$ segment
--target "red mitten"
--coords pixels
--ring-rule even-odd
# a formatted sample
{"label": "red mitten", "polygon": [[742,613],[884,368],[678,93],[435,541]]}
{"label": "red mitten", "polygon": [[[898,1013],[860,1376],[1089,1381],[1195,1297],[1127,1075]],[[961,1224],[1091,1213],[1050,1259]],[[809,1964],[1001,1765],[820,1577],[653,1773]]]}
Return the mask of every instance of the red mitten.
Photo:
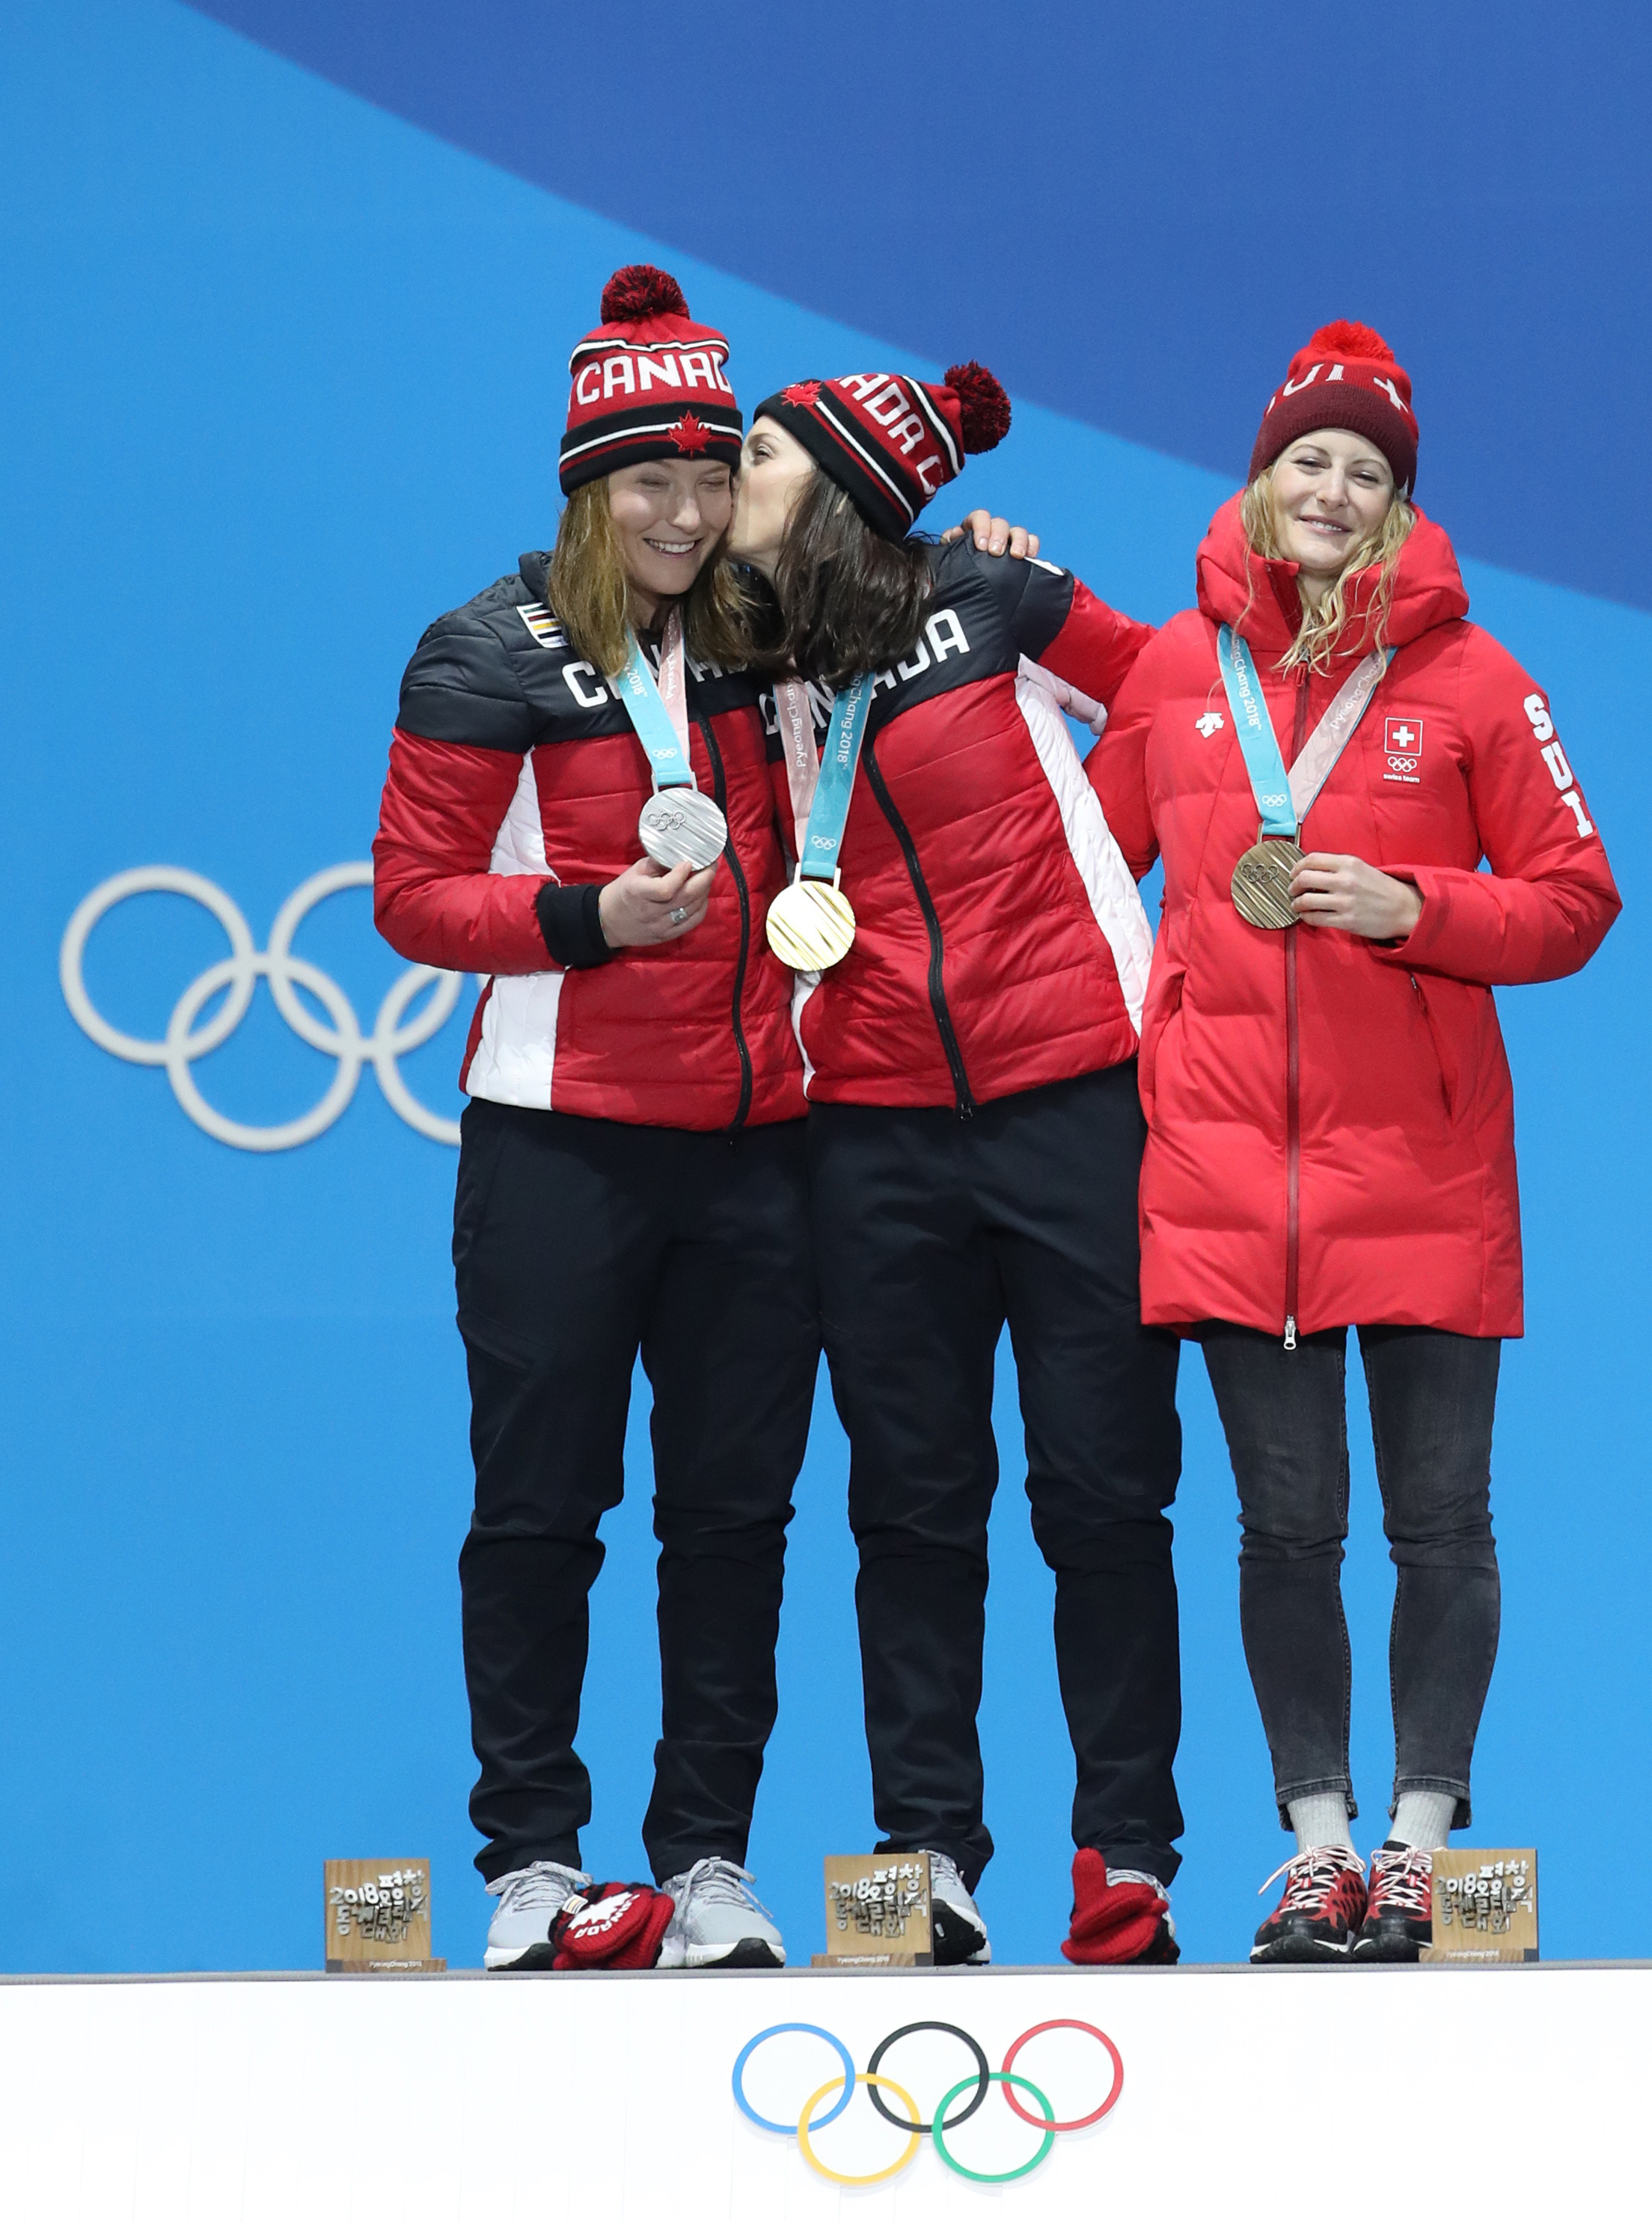
{"label": "red mitten", "polygon": [[1168,1923],[1169,1899],[1159,1885],[1135,1880],[1110,1880],[1101,1853],[1088,1848],[1077,1851],[1073,1864],[1074,1905],[1069,1937],[1060,1946],[1065,1957],[1077,1964],[1122,1964],[1142,1960],[1171,1962],[1179,1955]]}
{"label": "red mitten", "polygon": [[669,1896],[646,1885],[612,1882],[594,1885],[569,1897],[550,1925],[550,1940],[556,1949],[553,1968],[562,1970],[603,1968],[640,1968],[654,1967],[675,1906]]}

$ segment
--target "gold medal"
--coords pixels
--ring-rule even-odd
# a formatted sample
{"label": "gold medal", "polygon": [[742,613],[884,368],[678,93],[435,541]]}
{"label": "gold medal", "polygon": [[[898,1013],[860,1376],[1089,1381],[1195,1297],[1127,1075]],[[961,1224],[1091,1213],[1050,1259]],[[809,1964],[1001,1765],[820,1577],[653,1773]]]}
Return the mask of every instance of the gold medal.
{"label": "gold medal", "polygon": [[1231,882],[1232,899],[1241,917],[1256,927],[1270,930],[1283,930],[1300,922],[1291,903],[1290,889],[1293,872],[1303,861],[1303,853],[1295,841],[1278,838],[1261,839],[1241,857],[1234,869]]}
{"label": "gold medal", "polygon": [[821,972],[836,964],[848,951],[855,938],[856,924],[851,907],[835,881],[803,878],[801,875],[776,895],[767,913],[766,931],[769,945],[780,959],[795,971]]}

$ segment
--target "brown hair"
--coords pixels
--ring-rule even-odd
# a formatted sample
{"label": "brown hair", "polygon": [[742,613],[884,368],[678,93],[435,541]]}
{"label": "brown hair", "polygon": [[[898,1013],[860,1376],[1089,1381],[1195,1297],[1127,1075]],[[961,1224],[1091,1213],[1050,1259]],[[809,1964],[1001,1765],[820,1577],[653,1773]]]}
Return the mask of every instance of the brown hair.
{"label": "brown hair", "polygon": [[886,669],[909,656],[921,633],[924,606],[933,586],[926,539],[889,540],[866,523],[846,493],[818,468],[801,486],[789,515],[776,572],[768,622],[755,624],[753,662],[767,672],[793,672],[839,690],[861,673]]}
{"label": "brown hair", "polygon": [[[639,627],[636,598],[627,579],[621,545],[612,516],[606,477],[580,485],[570,495],[561,518],[548,578],[548,600],[575,646],[605,677],[614,677],[627,662],[629,630]],[[686,651],[697,661],[738,668],[748,660],[750,647],[744,589],[724,559],[720,540],[682,599]]]}
{"label": "brown hair", "polygon": [[[1382,648],[1391,601],[1393,574],[1402,549],[1416,521],[1416,512],[1397,487],[1381,524],[1350,552],[1338,576],[1316,609],[1303,597],[1303,615],[1295,641],[1278,667],[1282,672],[1300,665],[1322,674],[1329,670],[1347,618],[1347,588],[1357,573],[1376,564],[1381,568],[1366,617],[1362,646]],[[1274,530],[1272,492],[1273,466],[1270,465],[1248,485],[1241,499],[1241,519],[1248,547],[1265,558],[1277,558],[1279,551]],[[1234,628],[1241,634],[1256,594],[1253,575],[1245,607]]]}

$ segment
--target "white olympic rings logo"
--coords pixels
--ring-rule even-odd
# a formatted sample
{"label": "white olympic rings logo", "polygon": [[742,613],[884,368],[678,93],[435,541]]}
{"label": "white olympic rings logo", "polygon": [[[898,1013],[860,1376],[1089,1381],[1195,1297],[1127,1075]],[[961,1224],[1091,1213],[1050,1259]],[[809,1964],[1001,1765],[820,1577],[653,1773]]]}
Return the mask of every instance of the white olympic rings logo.
{"label": "white olympic rings logo", "polygon": [[[337,865],[311,876],[283,904],[272,926],[267,951],[259,951],[244,914],[223,890],[201,875],[170,866],[140,867],[115,875],[92,891],[77,907],[66,931],[60,956],[60,979],[67,1007],[85,1033],[109,1052],[133,1064],[164,1067],[179,1104],[200,1129],[230,1147],[273,1152],[305,1144],[332,1127],[353,1098],[363,1064],[371,1062],[386,1102],[410,1127],[434,1141],[457,1146],[460,1127],[416,1101],[402,1076],[397,1059],[434,1037],[455,1008],[463,975],[416,964],[402,974],[385,995],[370,1035],[364,1036],[349,1001],[330,976],[291,951],[292,938],[309,911],[334,893],[372,884],[373,866],[366,861]],[[133,1037],[113,1026],[91,1003],[82,973],[85,944],[98,920],[129,896],[164,892],[193,899],[216,917],[229,938],[232,954],[202,972],[182,993],[160,1041]],[[320,1102],[307,1114],[283,1124],[257,1127],[230,1120],[207,1102],[196,1084],[192,1064],[224,1043],[244,1019],[260,977],[267,979],[276,1006],[288,1026],[307,1045],[337,1059],[337,1071]],[[410,1005],[433,982],[435,990],[415,1019],[403,1022]],[[328,1014],[330,1025],[306,1008],[295,988],[312,995]],[[198,1015],[216,995],[229,990],[218,1011],[198,1028]]]}

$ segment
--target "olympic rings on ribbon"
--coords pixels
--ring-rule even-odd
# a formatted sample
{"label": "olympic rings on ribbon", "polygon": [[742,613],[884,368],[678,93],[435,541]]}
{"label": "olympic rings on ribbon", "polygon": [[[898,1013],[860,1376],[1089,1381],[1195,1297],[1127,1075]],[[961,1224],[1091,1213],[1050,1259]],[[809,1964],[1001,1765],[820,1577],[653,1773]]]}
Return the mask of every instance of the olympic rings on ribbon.
{"label": "olympic rings on ribbon", "polygon": [[[818,2175],[839,2186],[860,2187],[884,2181],[906,2169],[926,2134],[945,2167],[973,2182],[991,2185],[1011,2181],[1034,2171],[1048,2156],[1058,2134],[1086,2129],[1111,2112],[1122,2091],[1124,2069],[1119,2049],[1104,2031],[1085,2021],[1062,2018],[1045,2020],[1024,2031],[1008,2049],[1001,2069],[991,2070],[979,2043],[958,2025],[929,2020],[905,2024],[887,2035],[872,2051],[869,2070],[857,2074],[842,2040],[818,2024],[795,2023],[770,2025],[749,2040],[737,2056],[732,2073],[733,2094],[739,2109],[759,2128],[781,2135],[796,2134],[802,2156]],[[795,2127],[760,2115],[744,2093],[744,2071],[755,2051],[769,2038],[789,2033],[813,2035],[835,2049],[844,2071],[820,2087],[806,2101]],[[1025,2047],[1040,2035],[1058,2029],[1072,2030],[1096,2039],[1109,2056],[1112,2069],[1110,2087],[1099,2106],[1071,2121],[1058,2121],[1047,2094],[1023,2074],[1014,2073],[1014,2063]],[[814,2151],[810,2137],[844,2113],[857,2085],[864,2086],[875,2110],[891,2125],[908,2133],[905,2149],[895,2161],[876,2173],[852,2176],[833,2170]],[[902,2039],[926,2030],[956,2037],[971,2052],[977,2063],[975,2074],[966,2075],[943,2094],[929,2123],[922,2120],[918,2105],[906,2089],[876,2071],[887,2054]],[[1013,2113],[1043,2134],[1033,2158],[1011,2169],[989,2174],[967,2168],[947,2147],[946,2134],[956,2131],[977,2111],[992,2083],[998,2083]],[[891,2112],[879,2095],[889,2090],[908,2110],[905,2122]],[[1041,2111],[1041,2118],[1030,2112],[1014,2094],[1017,2087],[1028,2093]],[[974,2096],[960,2112],[949,2117],[946,2110],[974,2086]],[[842,2093],[817,2121],[813,2110],[834,2090]]]}
{"label": "olympic rings on ribbon", "polygon": [[[371,1062],[385,1098],[405,1122],[433,1141],[458,1145],[460,1127],[417,1101],[402,1077],[397,1059],[431,1039],[447,1021],[458,999],[462,976],[416,964],[399,976],[380,1004],[371,1035],[363,1035],[351,1003],[331,977],[292,951],[292,938],[308,912],[335,892],[372,885],[373,866],[365,861],[331,867],[307,879],[281,907],[272,928],[267,951],[258,951],[244,914],[225,892],[198,873],[166,866],[141,867],[117,874],[97,887],[77,907],[66,931],[60,957],[60,982],[70,1011],[85,1034],[111,1054],[136,1064],[164,1066],[179,1106],[202,1131],[232,1147],[261,1153],[293,1148],[317,1138],[339,1118],[353,1097],[363,1064]],[[93,1005],[84,981],[84,949],[93,929],[106,913],[129,897],[149,893],[183,894],[208,910],[225,932],[232,953],[200,974],[179,997],[161,1040],[147,1040],[117,1030]],[[222,1045],[242,1021],[261,976],[267,980],[280,1014],[301,1041],[337,1059],[337,1070],[320,1102],[301,1117],[274,1126],[254,1127],[231,1120],[206,1102],[193,1078],[192,1064]],[[433,982],[434,991],[416,1019],[405,1020],[409,1006]],[[325,1021],[313,1014],[294,990],[302,987],[328,1014]],[[199,1014],[214,996],[228,989],[219,1010],[198,1027]]]}

